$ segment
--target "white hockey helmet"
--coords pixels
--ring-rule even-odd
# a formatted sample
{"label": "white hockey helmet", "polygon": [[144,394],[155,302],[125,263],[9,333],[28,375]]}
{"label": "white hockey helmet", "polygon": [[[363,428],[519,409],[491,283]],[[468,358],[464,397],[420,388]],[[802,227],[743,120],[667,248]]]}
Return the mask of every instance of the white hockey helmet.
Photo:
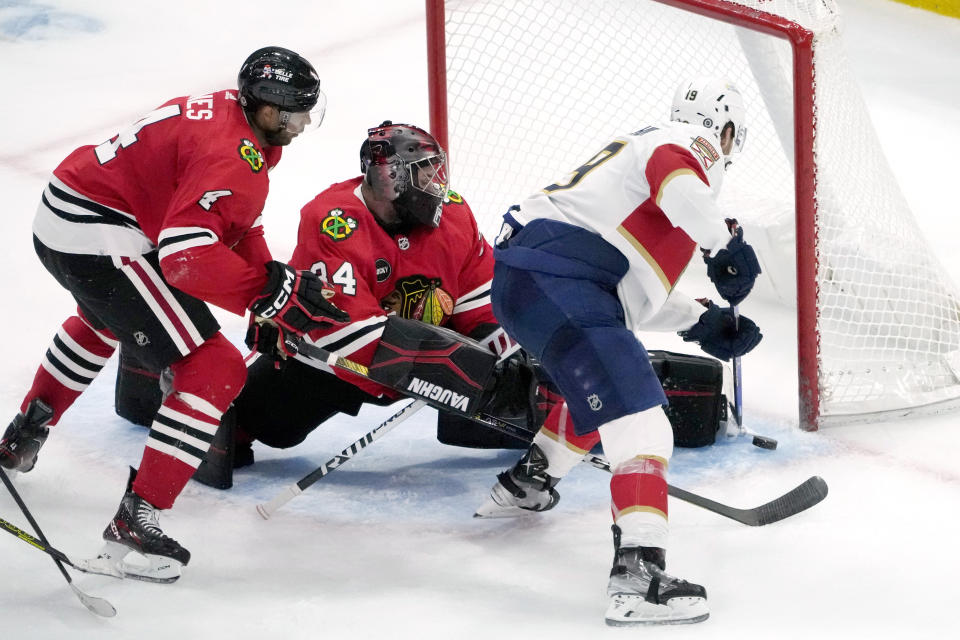
{"label": "white hockey helmet", "polygon": [[734,127],[732,152],[740,152],[744,146],[747,130],[745,123],[745,111],[743,97],[737,88],[726,79],[714,77],[697,77],[684,82],[676,90],[671,109],[670,120],[700,125],[714,132],[719,136],[729,122]]}

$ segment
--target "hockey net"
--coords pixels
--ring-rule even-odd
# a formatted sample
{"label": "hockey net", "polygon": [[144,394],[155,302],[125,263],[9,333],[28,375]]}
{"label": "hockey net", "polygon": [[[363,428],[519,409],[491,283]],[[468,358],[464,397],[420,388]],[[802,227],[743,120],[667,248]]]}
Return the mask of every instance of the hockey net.
{"label": "hockey net", "polygon": [[676,86],[689,76],[718,75],[730,78],[745,95],[748,129],[747,144],[726,176],[720,207],[745,225],[779,298],[797,304],[801,426],[809,428],[892,412],[902,414],[953,407],[960,396],[960,307],[957,290],[923,239],[886,160],[843,53],[840,15],[835,0],[427,0],[432,130],[451,155],[451,184],[468,197],[486,237],[495,237],[505,208],[570,170],[609,137],[665,118]]}

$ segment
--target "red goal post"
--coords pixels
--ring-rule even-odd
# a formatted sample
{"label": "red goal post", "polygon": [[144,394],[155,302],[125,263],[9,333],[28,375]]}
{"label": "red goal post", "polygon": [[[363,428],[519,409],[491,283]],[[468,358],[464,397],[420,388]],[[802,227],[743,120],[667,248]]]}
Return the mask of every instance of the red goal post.
{"label": "red goal post", "polygon": [[[745,223],[757,245],[776,298],[797,304],[800,423],[809,430],[828,423],[863,420],[881,414],[904,415],[953,407],[960,396],[960,307],[955,287],[925,245],[884,158],[861,97],[848,73],[842,50],[842,25],[835,0],[604,0],[586,3],[570,0],[426,0],[431,129],[451,157],[451,185],[467,194],[485,234],[494,235],[505,207],[553,180],[607,137],[664,118],[674,89],[683,77],[708,74],[730,77],[749,101],[747,147],[727,176],[720,204]],[[907,248],[924,258],[891,265],[889,248]]]}

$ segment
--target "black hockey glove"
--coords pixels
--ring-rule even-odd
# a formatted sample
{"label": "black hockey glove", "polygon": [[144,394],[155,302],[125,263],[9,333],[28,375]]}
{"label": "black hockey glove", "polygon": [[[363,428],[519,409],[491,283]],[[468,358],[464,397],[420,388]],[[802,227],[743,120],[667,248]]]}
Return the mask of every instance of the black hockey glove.
{"label": "black hockey glove", "polygon": [[297,354],[302,337],[290,332],[282,332],[275,323],[258,318],[252,315],[245,338],[245,343],[250,350],[266,355],[277,362],[277,369],[281,368],[287,357]]}
{"label": "black hockey glove", "polygon": [[326,300],[334,295],[334,291],[318,276],[312,272],[304,270],[296,270],[284,263],[273,261],[266,264],[268,273],[268,283],[259,296],[249,306],[255,316],[274,322],[284,335],[290,333],[296,336],[301,336],[312,330],[329,327],[336,323],[349,322],[350,316]]}
{"label": "black hockey glove", "polygon": [[715,285],[720,296],[732,305],[737,305],[749,294],[757,277],[762,271],[754,249],[743,241],[743,229],[737,226],[735,221],[727,220],[732,229],[733,237],[726,248],[719,250],[714,257],[704,255],[708,276]]}
{"label": "black hockey glove", "polygon": [[727,362],[733,357],[739,357],[751,351],[763,339],[757,324],[741,314],[738,321],[734,317],[732,309],[722,308],[709,301],[702,301],[708,309],[701,315],[697,323],[688,330],[678,332],[685,342],[697,342],[705,353]]}
{"label": "black hockey glove", "polygon": [[539,425],[533,427],[536,417],[538,383],[533,368],[528,364],[526,354],[521,350],[496,365],[493,376],[478,406],[479,410],[510,423],[539,430]]}

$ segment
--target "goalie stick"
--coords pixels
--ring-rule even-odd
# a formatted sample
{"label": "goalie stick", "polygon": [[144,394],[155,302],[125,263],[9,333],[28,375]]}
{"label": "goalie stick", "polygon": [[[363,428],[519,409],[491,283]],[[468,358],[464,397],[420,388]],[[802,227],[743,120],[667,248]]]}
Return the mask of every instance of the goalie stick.
{"label": "goalie stick", "polygon": [[73,562],[64,554],[50,545],[4,470],[0,467],[0,478],[39,537],[34,537],[4,519],[0,518],[0,525],[7,532],[28,543],[51,556],[73,592],[88,610],[101,617],[115,617],[117,612],[114,606],[105,599],[89,595],[78,588],[65,568],[64,563],[74,567]]}
{"label": "goalie stick", "polygon": [[[722,516],[750,526],[760,526],[779,521],[806,510],[822,501],[827,495],[827,483],[818,476],[812,476],[789,492],[761,506],[740,510],[668,484],[669,495]],[[268,503],[257,506],[258,511],[266,519],[281,506],[341,464],[330,467],[333,458],[297,483],[287,488]],[[300,352],[313,358],[324,360],[330,367],[337,366],[367,378],[367,367],[349,360],[334,352],[327,351],[308,343],[300,345]],[[492,416],[481,413],[468,418],[473,421],[498,431],[529,441],[535,434],[527,429]],[[592,466],[610,472],[609,462],[602,456],[587,454],[583,459]],[[380,436],[370,437],[388,423],[384,423],[345,449],[342,456],[362,441],[371,438],[362,448]],[[428,404],[421,399],[405,407],[400,413],[418,403]],[[437,410],[446,410],[444,406],[436,406]],[[307,480],[316,474],[312,481]],[[387,421],[389,423],[396,415]]]}
{"label": "goalie stick", "polygon": [[[343,449],[340,454],[329,460],[294,484],[288,486],[268,502],[256,505],[257,511],[265,519],[269,519],[278,509],[351,458],[362,449],[381,437],[400,423],[428,404],[425,400],[416,399],[372,430]],[[316,359],[323,360],[331,367],[335,366],[369,379],[369,367],[344,358],[335,352],[327,351],[303,340],[298,347],[299,352]],[[514,343],[499,355],[499,361],[504,360],[520,348],[519,344]]]}
{"label": "goalie stick", "polygon": [[[389,431],[425,406],[426,402],[422,400],[415,400],[405,406],[399,411],[359,439],[347,446],[338,454],[307,475],[297,482],[288,486],[268,502],[256,505],[257,511],[264,519],[268,519],[281,507],[312,485],[349,460],[361,450],[384,435]],[[352,363],[358,367],[363,366]]]}

